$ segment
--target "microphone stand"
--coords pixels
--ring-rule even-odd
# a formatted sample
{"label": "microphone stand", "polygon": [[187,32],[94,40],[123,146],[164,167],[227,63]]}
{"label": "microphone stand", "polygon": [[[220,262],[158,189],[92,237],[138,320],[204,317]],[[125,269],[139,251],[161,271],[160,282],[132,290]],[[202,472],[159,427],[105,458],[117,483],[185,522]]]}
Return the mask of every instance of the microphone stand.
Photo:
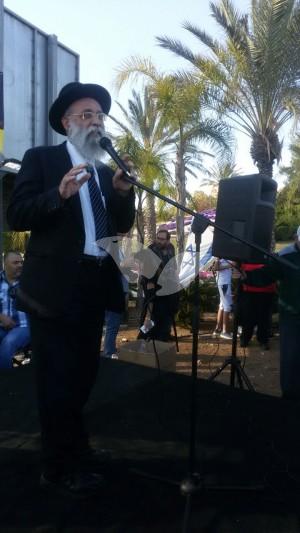
{"label": "microphone stand", "polygon": [[[248,246],[277,261],[292,268],[298,268],[283,258],[279,258],[261,247],[235,235],[204,216],[184,206],[149,187],[139,182],[131,176],[130,172],[126,165],[114,149],[109,138],[101,136],[100,145],[113,159],[124,174],[124,180],[130,183],[134,186],[149,193],[170,204],[182,211],[193,216],[192,230],[195,234],[196,255],[195,256],[195,288],[192,325],[193,336],[192,359],[192,372],[191,376],[192,382],[190,400],[190,428],[189,443],[188,470],[187,477],[180,483],[164,478],[145,473],[135,469],[135,473],[151,479],[169,483],[175,485],[179,485],[182,493],[186,497],[182,533],[189,533],[192,496],[196,491],[207,489],[216,490],[237,490],[237,487],[205,487],[203,479],[195,470],[196,419],[197,411],[196,393],[197,375],[197,364],[199,328],[199,268],[201,235],[209,225],[219,230],[225,234]],[[250,490],[262,490],[262,486],[250,487]],[[235,367],[232,367],[231,379],[234,380],[234,373]],[[237,322],[235,326],[237,331]]]}
{"label": "microphone stand", "polygon": [[200,254],[201,236],[208,226],[210,222],[203,216],[203,221],[196,218],[193,220],[191,230],[195,235],[195,273],[193,302],[192,325],[192,364],[190,398],[190,426],[188,464],[188,469],[187,476],[180,484],[181,493],[186,496],[186,503],[184,513],[183,525],[182,529],[183,533],[189,532],[192,496],[195,492],[204,486],[203,481],[199,473],[195,471],[196,453],[195,444],[196,446],[196,434],[197,406],[196,395],[198,360],[198,346],[200,323],[200,308],[199,285]]}

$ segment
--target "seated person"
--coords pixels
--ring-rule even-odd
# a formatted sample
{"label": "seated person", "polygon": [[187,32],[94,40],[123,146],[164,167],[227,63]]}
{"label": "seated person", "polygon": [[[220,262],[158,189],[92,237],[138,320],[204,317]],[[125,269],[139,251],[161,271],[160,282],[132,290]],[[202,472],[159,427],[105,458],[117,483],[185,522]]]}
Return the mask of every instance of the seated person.
{"label": "seated person", "polygon": [[16,309],[16,290],[21,272],[23,263],[22,255],[16,251],[9,251],[5,254],[4,261],[4,270],[0,272],[0,369],[13,368],[13,358],[16,352],[24,348],[29,344],[30,338],[28,322],[25,313]]}

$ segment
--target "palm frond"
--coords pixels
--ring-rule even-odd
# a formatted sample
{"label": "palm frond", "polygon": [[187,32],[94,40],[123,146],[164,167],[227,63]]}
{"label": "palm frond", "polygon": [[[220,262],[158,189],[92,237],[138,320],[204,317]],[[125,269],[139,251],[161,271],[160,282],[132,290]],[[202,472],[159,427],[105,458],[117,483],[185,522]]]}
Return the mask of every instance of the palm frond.
{"label": "palm frond", "polygon": [[176,55],[181,57],[187,60],[193,64],[195,64],[196,56],[188,47],[183,45],[179,40],[175,39],[168,38],[167,36],[163,36],[159,37],[156,37],[156,41],[158,42],[159,46],[172,52]]}
{"label": "palm frond", "polygon": [[120,90],[123,85],[130,79],[133,83],[140,79],[141,75],[145,76],[146,78],[154,81],[159,78],[159,73],[150,58],[144,58],[140,56],[131,56],[131,57],[123,61],[120,66],[116,70],[117,74],[114,81],[114,85],[117,90]]}

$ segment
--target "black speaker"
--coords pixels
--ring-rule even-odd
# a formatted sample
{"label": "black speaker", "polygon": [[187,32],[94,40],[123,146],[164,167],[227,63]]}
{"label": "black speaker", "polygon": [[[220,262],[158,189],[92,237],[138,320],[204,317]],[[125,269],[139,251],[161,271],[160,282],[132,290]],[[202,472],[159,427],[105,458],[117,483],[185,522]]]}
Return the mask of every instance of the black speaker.
{"label": "black speaker", "polygon": [[[215,222],[219,227],[227,230],[236,236],[258,245],[266,250],[270,251],[275,210],[275,205],[277,185],[274,180],[262,177],[257,174],[252,175],[238,176],[220,181]],[[225,235],[222,231],[215,229],[212,248],[213,256],[247,262],[261,261],[263,257],[261,253],[231,237]]]}

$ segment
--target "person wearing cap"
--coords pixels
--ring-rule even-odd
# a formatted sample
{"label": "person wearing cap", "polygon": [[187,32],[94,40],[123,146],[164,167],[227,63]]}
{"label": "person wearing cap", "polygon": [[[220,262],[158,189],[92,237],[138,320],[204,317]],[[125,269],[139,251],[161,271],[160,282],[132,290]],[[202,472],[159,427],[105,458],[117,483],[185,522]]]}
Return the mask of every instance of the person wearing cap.
{"label": "person wearing cap", "polygon": [[280,384],[283,397],[290,400],[300,400],[300,354],[299,350],[300,342],[300,225],[297,230],[297,238],[295,242],[285,247],[278,252],[278,256],[286,260],[294,266],[294,268],[276,261],[269,259],[270,263],[263,268],[245,272],[243,274],[244,281],[258,287],[279,280],[278,293],[279,319],[280,335]]}
{"label": "person wearing cap", "polygon": [[[133,224],[135,215],[135,200],[132,185],[124,180],[121,169],[115,172],[101,162],[103,154],[99,141],[104,132],[104,120],[111,107],[110,93],[101,85],[73,82],[64,86],[49,110],[49,121],[52,129],[66,137],[66,141],[56,146],[31,148],[25,153],[7,212],[8,223],[14,231],[31,231],[17,294],[18,307],[29,314],[33,357],[35,364],[42,443],[42,470],[40,485],[48,489],[63,490],[73,495],[91,494],[103,485],[102,476],[95,471],[96,463],[83,422],[82,411],[96,379],[105,309],[108,298],[114,302],[114,311],[123,311],[124,299],[119,270],[109,254],[99,244],[102,238],[128,232]],[[126,163],[131,170],[132,163],[125,157]]]}

